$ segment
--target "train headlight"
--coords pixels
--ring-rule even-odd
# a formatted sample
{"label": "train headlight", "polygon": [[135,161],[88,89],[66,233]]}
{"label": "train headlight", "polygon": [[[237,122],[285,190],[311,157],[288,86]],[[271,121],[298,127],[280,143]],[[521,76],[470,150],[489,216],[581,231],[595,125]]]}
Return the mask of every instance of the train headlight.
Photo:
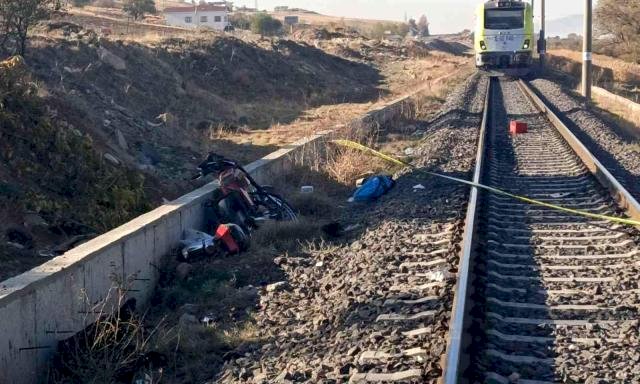
{"label": "train headlight", "polygon": [[487,48],[486,43],[484,41],[480,41],[480,46],[482,50],[486,50]]}
{"label": "train headlight", "polygon": [[525,41],[523,47],[523,49],[529,49],[530,47],[530,40],[528,39],[526,40]]}

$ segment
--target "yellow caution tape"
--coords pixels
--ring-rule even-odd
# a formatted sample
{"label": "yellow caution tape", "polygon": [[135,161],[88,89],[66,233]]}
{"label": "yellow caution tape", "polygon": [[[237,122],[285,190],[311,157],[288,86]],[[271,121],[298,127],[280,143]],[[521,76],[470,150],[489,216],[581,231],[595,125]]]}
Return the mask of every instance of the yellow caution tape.
{"label": "yellow caution tape", "polygon": [[589,218],[599,219],[622,224],[634,226],[640,226],[640,221],[629,219],[591,213],[586,211],[573,209],[547,203],[512,193],[503,190],[462,179],[419,169],[415,166],[409,163],[392,157],[358,143],[347,140],[333,140],[332,142],[338,145],[346,147],[367,153],[389,162],[397,165],[409,167],[426,174],[464,184],[489,191],[499,195],[506,196],[530,204],[546,207],[551,209]]}

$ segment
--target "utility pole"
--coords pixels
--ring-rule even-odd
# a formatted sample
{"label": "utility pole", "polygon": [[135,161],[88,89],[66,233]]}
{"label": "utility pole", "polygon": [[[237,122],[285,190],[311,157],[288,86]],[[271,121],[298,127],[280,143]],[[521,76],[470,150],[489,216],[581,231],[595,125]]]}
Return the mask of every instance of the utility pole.
{"label": "utility pole", "polygon": [[591,100],[592,82],[592,21],[593,17],[592,10],[592,0],[585,0],[585,9],[584,30],[583,53],[582,83],[582,95],[589,101]]}
{"label": "utility pole", "polygon": [[546,53],[546,0],[541,0],[541,22],[540,41],[539,45],[540,63],[540,67],[544,67],[545,63]]}

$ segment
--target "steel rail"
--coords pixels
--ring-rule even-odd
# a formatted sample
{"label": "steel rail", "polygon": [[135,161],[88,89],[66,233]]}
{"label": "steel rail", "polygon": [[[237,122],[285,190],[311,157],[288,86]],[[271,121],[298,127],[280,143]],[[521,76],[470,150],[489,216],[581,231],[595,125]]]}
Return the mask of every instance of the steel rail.
{"label": "steel rail", "polygon": [[[480,190],[476,187],[472,187],[466,216],[463,245],[458,270],[458,279],[455,292],[454,307],[450,324],[448,345],[444,365],[444,384],[456,384],[463,369],[462,353],[464,346],[464,335],[466,328],[465,322],[469,308],[470,284],[472,268],[472,253],[475,242],[476,217]],[[480,183],[485,159],[485,150],[491,98],[494,80],[490,76],[485,98],[483,116],[479,134],[477,155],[473,179],[473,183]]]}
{"label": "steel rail", "polygon": [[557,115],[536,93],[525,81],[519,80],[518,84],[523,92],[533,103],[547,118],[558,131],[565,140],[591,173],[594,175],[601,185],[605,187],[616,201],[620,207],[624,209],[629,217],[640,221],[640,204],[628,191],[604,166],[570,130]]}

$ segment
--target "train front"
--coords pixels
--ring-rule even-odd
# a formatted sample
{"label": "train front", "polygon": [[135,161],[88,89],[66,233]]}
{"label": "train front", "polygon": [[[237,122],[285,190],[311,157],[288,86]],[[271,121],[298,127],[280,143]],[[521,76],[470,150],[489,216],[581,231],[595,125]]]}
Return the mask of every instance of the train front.
{"label": "train front", "polygon": [[477,23],[475,37],[476,67],[486,69],[509,69],[513,68],[526,69],[531,67],[533,59],[533,45],[534,41],[533,12],[530,4],[519,0],[511,1],[489,1],[479,6],[476,15]]}

